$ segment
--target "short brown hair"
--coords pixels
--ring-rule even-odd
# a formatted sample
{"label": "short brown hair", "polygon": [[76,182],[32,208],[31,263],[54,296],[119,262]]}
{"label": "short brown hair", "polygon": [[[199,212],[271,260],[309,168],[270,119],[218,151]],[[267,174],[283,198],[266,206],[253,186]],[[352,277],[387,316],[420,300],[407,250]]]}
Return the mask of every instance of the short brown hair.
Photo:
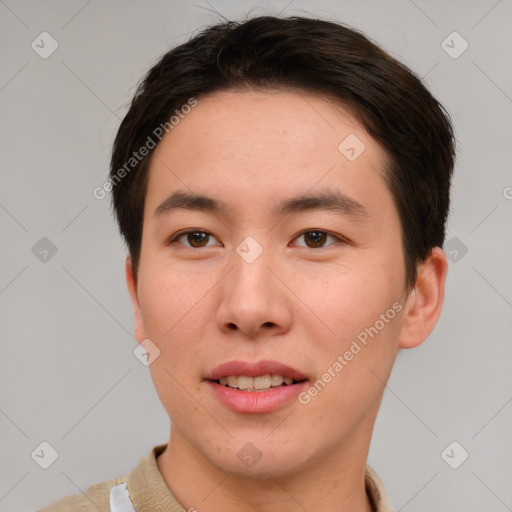
{"label": "short brown hair", "polygon": [[384,176],[400,215],[406,270],[406,285],[413,286],[417,277],[417,265],[427,258],[434,247],[443,245],[445,237],[445,225],[449,210],[450,186],[455,156],[455,141],[449,115],[411,70],[396,60],[358,31],[344,25],[324,20],[296,17],[282,18],[263,16],[240,22],[228,22],[210,27],[180,46],[170,50],[149,71],[138,87],[128,112],[121,123],[113,147],[110,174],[114,212],[127,245],[136,273],[140,257],[144,207],[151,151],[119,179],[119,172],[148,139],[158,126],[164,126],[172,115],[190,101],[217,91],[244,88],[264,89],[291,88],[327,95],[348,107],[355,117],[380,144],[390,157]]}

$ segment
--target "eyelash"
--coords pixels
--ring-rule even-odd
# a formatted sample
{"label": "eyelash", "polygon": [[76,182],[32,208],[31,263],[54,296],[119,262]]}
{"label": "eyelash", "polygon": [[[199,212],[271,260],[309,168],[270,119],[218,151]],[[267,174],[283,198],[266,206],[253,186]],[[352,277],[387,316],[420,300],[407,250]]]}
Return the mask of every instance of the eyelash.
{"label": "eyelash", "polygon": [[[324,234],[335,239],[336,241],[328,245],[315,248],[304,246],[299,246],[303,249],[310,251],[317,251],[326,248],[335,243],[340,243],[346,244],[350,242],[347,239],[338,235],[325,230],[317,229],[309,229],[301,232],[293,239],[294,241],[305,234],[315,232]],[[177,243],[179,239],[191,233],[199,233],[214,236],[210,233],[199,229],[190,229],[183,231],[179,232],[172,236],[168,243],[170,245]],[[196,247],[188,246],[184,245],[184,247],[191,249],[204,249],[210,246],[200,247]]]}

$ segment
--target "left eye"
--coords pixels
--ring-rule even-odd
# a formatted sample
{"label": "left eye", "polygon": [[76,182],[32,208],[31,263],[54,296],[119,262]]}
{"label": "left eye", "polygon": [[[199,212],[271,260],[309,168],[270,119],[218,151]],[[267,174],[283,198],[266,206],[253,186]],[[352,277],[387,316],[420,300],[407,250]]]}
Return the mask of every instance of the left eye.
{"label": "left eye", "polygon": [[[320,248],[342,240],[341,238],[333,235],[331,235],[324,231],[318,230],[312,230],[301,233],[295,240],[295,242],[300,239],[304,239],[304,244],[296,244],[303,247],[312,248]],[[332,240],[331,243],[327,244],[326,243],[329,239]]]}

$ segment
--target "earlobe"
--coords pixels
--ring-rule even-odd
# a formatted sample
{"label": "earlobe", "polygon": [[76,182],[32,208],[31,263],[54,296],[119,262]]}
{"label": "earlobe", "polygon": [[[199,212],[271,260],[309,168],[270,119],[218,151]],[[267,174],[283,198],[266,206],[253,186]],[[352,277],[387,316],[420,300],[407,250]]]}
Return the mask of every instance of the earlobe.
{"label": "earlobe", "polygon": [[125,263],[125,274],[127,286],[130,296],[134,312],[134,330],[135,338],[139,343],[146,339],[144,325],[138,294],[137,281],[134,274],[131,258],[128,256]]}
{"label": "earlobe", "polygon": [[432,331],[440,316],[444,300],[444,290],[448,264],[444,253],[440,247],[435,247],[426,261],[418,266],[418,277],[414,288],[410,292],[407,300],[404,323],[399,338],[399,348],[414,348],[422,343]]}

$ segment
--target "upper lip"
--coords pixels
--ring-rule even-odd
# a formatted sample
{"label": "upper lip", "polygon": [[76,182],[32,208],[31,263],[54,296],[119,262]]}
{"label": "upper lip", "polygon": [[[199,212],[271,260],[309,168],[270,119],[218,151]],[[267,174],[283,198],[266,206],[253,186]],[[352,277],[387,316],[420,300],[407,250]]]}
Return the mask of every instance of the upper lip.
{"label": "upper lip", "polygon": [[207,380],[215,381],[222,377],[235,376],[244,376],[255,377],[268,374],[279,375],[286,377],[290,377],[296,381],[307,380],[307,376],[295,369],[278,361],[264,360],[253,362],[235,360],[223,363],[215,367],[206,377]]}

